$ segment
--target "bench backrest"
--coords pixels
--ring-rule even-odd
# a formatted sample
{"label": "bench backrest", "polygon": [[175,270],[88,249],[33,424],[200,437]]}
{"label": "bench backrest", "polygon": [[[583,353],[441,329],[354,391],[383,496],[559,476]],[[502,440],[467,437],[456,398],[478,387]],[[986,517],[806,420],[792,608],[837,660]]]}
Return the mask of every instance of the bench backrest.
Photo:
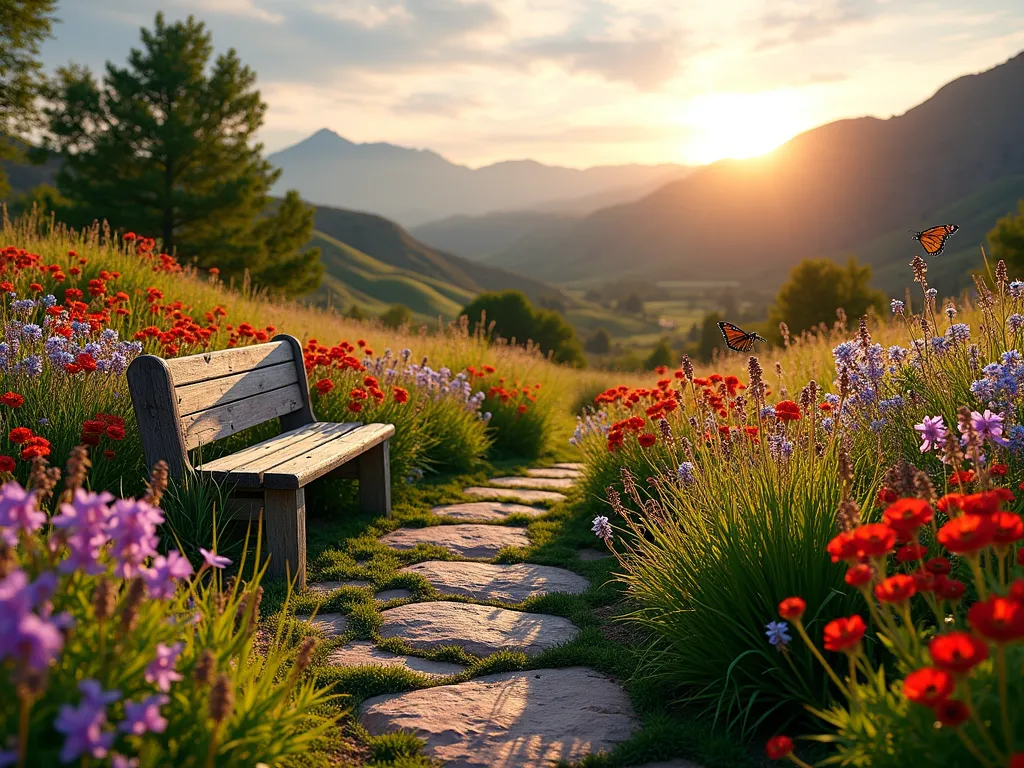
{"label": "bench backrest", "polygon": [[190,465],[187,452],[278,417],[283,429],[292,429],[314,421],[301,349],[298,340],[282,334],[269,343],[165,360],[157,356],[143,355],[132,362],[126,374],[147,462],[151,466],[161,459],[168,462],[172,475],[177,477]]}

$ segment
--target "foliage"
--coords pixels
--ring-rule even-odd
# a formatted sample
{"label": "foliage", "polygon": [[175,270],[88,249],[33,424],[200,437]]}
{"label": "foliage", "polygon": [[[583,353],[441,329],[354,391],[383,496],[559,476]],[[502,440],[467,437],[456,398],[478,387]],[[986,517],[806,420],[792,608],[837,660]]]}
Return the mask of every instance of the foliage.
{"label": "foliage", "polygon": [[1017,214],[1010,213],[998,220],[995,226],[988,234],[988,240],[992,249],[992,257],[997,260],[1004,260],[1014,275],[1020,275],[1024,270],[1024,199],[1018,203],[1019,210]]}
{"label": "foliage", "polygon": [[617,303],[617,308],[625,313],[635,315],[642,315],[645,309],[643,300],[635,293],[631,293],[624,299]]}
{"label": "foliage", "polygon": [[399,304],[393,304],[388,310],[381,315],[379,319],[384,326],[388,328],[398,328],[410,324],[413,319],[411,311],[405,305]]}
{"label": "foliage", "polygon": [[860,266],[854,258],[850,258],[844,268],[827,259],[805,260],[791,270],[788,282],[781,288],[775,302],[770,311],[770,318],[773,325],[785,323],[794,335],[822,324],[832,324],[838,309],[844,309],[847,317],[858,318],[868,312],[871,307],[880,309],[884,301],[884,295],[870,287],[871,265]]}
{"label": "foliage", "polygon": [[197,572],[177,550],[158,556],[157,527],[164,521],[159,505],[167,468],[157,468],[145,498],[117,500],[83,489],[87,464],[82,448],[72,454],[60,498],[50,501],[58,477],[41,457],[35,460],[29,492],[7,476],[0,493],[0,622],[3,627],[0,662],[0,731],[13,736],[0,754],[8,765],[48,765],[120,755],[137,759],[140,766],[180,765],[185,766],[278,764],[308,751],[333,723],[318,712],[334,698],[305,675],[314,648],[311,641],[294,650],[283,622],[258,634],[262,568],[240,562],[239,577],[226,583],[219,571],[231,562],[213,553],[204,554]]}
{"label": "foliage", "polygon": [[461,314],[469,318],[471,322],[478,322],[490,338],[501,338],[515,344],[533,343],[544,353],[551,355],[554,361],[580,367],[584,364],[583,353],[573,329],[558,313],[551,310],[536,310],[523,293],[517,291],[483,292],[463,309]]}
{"label": "foliage", "polygon": [[[51,35],[56,0],[14,0],[5,3],[0,13],[0,160],[17,158],[21,152],[9,138],[22,134],[34,126],[36,114],[36,99],[42,79],[40,63],[37,58],[41,42]],[[7,196],[9,188],[4,170],[0,167],[0,200]]]}
{"label": "foliage", "polygon": [[644,366],[647,370],[676,365],[676,358],[667,339],[662,338],[645,361]]}
{"label": "foliage", "polygon": [[585,352],[599,355],[608,354],[611,350],[611,340],[608,331],[602,327],[599,327],[588,337],[584,345]]}
{"label": "foliage", "polygon": [[718,323],[724,319],[719,313],[709,313],[704,318],[701,325],[697,349],[697,359],[704,362],[712,360],[714,352],[722,346],[722,333]]}
{"label": "foliage", "polygon": [[72,66],[60,69],[47,97],[48,147],[61,153],[64,162],[57,176],[58,189],[72,202],[61,217],[82,226],[107,218],[117,227],[160,237],[162,249],[205,267],[216,266],[227,276],[241,277],[247,270],[256,282],[285,294],[306,292],[318,284],[322,270],[317,251],[296,252],[312,233],[312,212],[293,192],[270,213],[268,191],[279,175],[261,156],[262,145],[252,143],[267,108],[255,87],[256,74],[241,62],[233,50],[217,57],[208,76],[213,50],[210,34],[193,18],[168,25],[159,13],[152,30],[142,29],[143,50],[133,49],[125,69],[110,63],[100,84],[85,67]]}

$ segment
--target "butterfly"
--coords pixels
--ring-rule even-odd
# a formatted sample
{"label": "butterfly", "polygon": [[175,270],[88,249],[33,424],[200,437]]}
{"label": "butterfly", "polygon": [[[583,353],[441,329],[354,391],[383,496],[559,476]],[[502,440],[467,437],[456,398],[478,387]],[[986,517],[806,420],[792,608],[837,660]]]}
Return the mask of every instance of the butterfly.
{"label": "butterfly", "polygon": [[932,256],[937,256],[941,254],[948,238],[959,229],[958,225],[950,225],[939,225],[914,234],[912,239],[919,241],[927,253]]}
{"label": "butterfly", "polygon": [[718,324],[728,347],[735,351],[746,353],[752,350],[755,341],[767,342],[768,341],[756,333],[748,333],[731,323],[720,321]]}

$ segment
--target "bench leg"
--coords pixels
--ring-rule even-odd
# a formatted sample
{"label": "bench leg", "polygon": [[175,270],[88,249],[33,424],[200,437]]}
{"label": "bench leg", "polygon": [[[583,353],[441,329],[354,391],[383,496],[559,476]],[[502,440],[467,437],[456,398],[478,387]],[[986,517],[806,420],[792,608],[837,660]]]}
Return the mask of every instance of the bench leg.
{"label": "bench leg", "polygon": [[380,515],[391,515],[391,491],[389,453],[388,441],[386,440],[363,454],[358,459],[359,489],[360,504],[362,511]]}
{"label": "bench leg", "polygon": [[304,489],[296,490],[264,490],[264,516],[265,544],[270,557],[268,573],[275,576],[289,575],[293,578],[297,589],[304,588],[306,581],[306,534]]}

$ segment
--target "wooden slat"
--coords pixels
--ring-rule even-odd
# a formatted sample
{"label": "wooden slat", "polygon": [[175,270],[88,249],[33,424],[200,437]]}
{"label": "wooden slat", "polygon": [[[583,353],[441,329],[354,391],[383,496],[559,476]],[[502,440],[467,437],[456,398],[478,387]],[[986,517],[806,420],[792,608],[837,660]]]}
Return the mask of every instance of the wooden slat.
{"label": "wooden slat", "polygon": [[265,455],[273,452],[307,436],[327,430],[335,426],[330,422],[318,422],[293,430],[287,431],[230,455],[202,464],[198,469],[209,472],[226,472],[242,466],[249,461],[256,460]]}
{"label": "wooden slat", "polygon": [[392,424],[368,424],[335,440],[330,441],[286,462],[265,471],[263,475],[264,487],[268,489],[292,489],[301,488],[391,437],[396,430]]}
{"label": "wooden slat", "polygon": [[290,360],[286,362],[246,372],[176,387],[175,392],[180,416],[186,416],[210,408],[249,398],[260,393],[277,389],[298,382],[296,368]]}
{"label": "wooden slat", "polygon": [[[243,460],[238,460],[238,453],[201,466],[200,470],[210,474],[215,480],[228,481],[237,487],[257,488],[262,486],[262,480],[264,471],[325,444],[359,428],[361,423],[346,423],[342,424],[323,422],[317,425],[319,429],[309,430],[297,439],[279,437],[265,442],[265,449],[258,455],[251,454]],[[295,431],[285,434],[294,435]]]}
{"label": "wooden slat", "polygon": [[293,360],[293,347],[287,341],[275,341],[269,343],[166,360],[176,388],[210,379],[267,367]]}
{"label": "wooden slat", "polygon": [[236,402],[202,411],[182,418],[181,422],[187,449],[193,449],[203,444],[208,444],[246,429],[297,410],[302,407],[303,400],[301,388],[298,384],[292,384],[282,388],[261,394]]}

